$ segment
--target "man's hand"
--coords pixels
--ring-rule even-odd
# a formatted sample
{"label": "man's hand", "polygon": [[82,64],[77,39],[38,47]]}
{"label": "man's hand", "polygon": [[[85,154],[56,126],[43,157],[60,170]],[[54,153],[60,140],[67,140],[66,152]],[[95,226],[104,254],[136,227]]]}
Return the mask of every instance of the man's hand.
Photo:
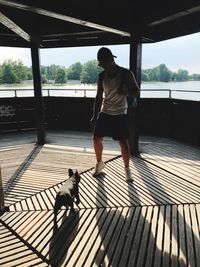
{"label": "man's hand", "polygon": [[97,119],[96,116],[93,116],[90,121],[90,128],[93,129],[95,127]]}

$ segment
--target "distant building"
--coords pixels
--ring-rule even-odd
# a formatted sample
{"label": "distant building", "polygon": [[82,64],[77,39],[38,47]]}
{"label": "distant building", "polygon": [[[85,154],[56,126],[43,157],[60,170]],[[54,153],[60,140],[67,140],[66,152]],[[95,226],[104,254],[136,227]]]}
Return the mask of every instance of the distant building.
{"label": "distant building", "polygon": [[81,81],[79,80],[67,80],[67,84],[81,84]]}

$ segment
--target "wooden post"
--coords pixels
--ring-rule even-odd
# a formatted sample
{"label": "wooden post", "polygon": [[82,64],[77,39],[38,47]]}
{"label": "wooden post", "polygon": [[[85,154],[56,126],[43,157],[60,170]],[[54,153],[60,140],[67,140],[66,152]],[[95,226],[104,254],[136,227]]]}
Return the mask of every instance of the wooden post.
{"label": "wooden post", "polygon": [[[137,99],[137,106],[128,109],[129,121],[129,131],[130,133],[129,142],[131,153],[132,155],[140,153],[139,152],[139,139],[138,141],[139,133],[139,113],[140,93]],[[131,36],[130,51],[130,68],[134,74],[136,79],[139,86],[140,88],[141,82],[141,72],[142,52],[142,44],[140,38]]]}
{"label": "wooden post", "polygon": [[2,179],[1,166],[0,167],[0,213],[4,210],[5,206],[4,202],[4,198],[3,185]]}
{"label": "wooden post", "polygon": [[42,92],[41,77],[40,72],[40,65],[39,50],[37,46],[38,45],[32,44],[31,50],[32,64],[33,77],[34,91],[35,103],[36,117],[37,137],[37,142],[39,145],[43,145],[45,142],[45,136],[44,117],[43,101]]}

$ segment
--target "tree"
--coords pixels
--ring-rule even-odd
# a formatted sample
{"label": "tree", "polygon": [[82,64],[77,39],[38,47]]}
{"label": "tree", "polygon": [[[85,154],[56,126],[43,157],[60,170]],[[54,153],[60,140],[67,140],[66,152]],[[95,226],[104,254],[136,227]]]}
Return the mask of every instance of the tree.
{"label": "tree", "polygon": [[59,68],[57,71],[56,78],[55,77],[55,82],[58,83],[62,84],[66,82],[66,78],[65,71],[63,68]]}
{"label": "tree", "polygon": [[176,80],[179,81],[187,81],[189,77],[188,72],[189,71],[185,70],[179,69],[177,73],[176,74]]}
{"label": "tree", "polygon": [[7,61],[9,62],[4,62],[2,66],[2,82],[4,83],[13,84],[11,83],[16,83],[17,79],[17,77],[15,73],[13,71],[12,67],[11,62]]}
{"label": "tree", "polygon": [[145,70],[142,70],[141,73],[141,80],[144,81],[149,81],[149,77],[148,73],[145,72]]}
{"label": "tree", "polygon": [[27,75],[28,69],[23,63],[21,60],[16,60],[18,61],[11,61],[12,69],[12,70],[16,76],[17,77],[17,81],[15,81],[19,83],[23,80],[26,80],[27,79]]}
{"label": "tree", "polygon": [[165,64],[160,64],[158,67],[158,73],[159,81],[164,82],[169,82],[171,79],[172,75],[171,71],[167,68]]}
{"label": "tree", "polygon": [[200,74],[192,74],[191,77],[191,79],[196,81],[200,81]]}
{"label": "tree", "polygon": [[44,84],[48,83],[48,80],[45,74],[42,74],[41,76],[41,80],[42,84]]}
{"label": "tree", "polygon": [[97,60],[93,60],[89,61],[83,64],[83,66],[81,74],[81,82],[86,83],[95,83],[97,81],[97,77],[98,75],[102,70],[98,65]]}
{"label": "tree", "polygon": [[80,76],[82,71],[82,64],[79,62],[77,62],[73,64],[67,69],[66,73],[67,75],[68,76],[66,77],[70,80],[80,80]]}

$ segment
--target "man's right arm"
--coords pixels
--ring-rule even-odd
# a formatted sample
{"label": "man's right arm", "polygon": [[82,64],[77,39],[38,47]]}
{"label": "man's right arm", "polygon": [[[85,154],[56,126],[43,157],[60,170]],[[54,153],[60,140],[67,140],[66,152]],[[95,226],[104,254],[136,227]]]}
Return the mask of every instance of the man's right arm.
{"label": "man's right arm", "polygon": [[97,92],[96,97],[94,102],[93,111],[93,116],[91,120],[91,123],[94,124],[96,123],[96,120],[99,113],[100,112],[103,99],[103,86],[101,74],[100,74],[97,81]]}

